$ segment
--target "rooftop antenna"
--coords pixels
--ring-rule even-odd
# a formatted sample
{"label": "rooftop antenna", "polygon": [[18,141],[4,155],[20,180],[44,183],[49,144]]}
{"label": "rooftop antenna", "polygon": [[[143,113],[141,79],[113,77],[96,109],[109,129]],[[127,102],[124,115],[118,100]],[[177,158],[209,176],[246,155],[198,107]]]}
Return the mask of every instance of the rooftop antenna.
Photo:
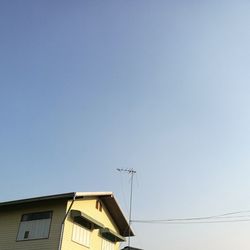
{"label": "rooftop antenna", "polygon": [[136,171],[132,168],[129,169],[117,168],[117,171],[122,172],[128,173],[131,177],[130,195],[129,214],[129,224],[128,241],[128,249],[130,250],[130,244],[131,230],[131,226],[132,222],[131,218],[132,214],[132,206],[133,190],[133,182],[134,174],[136,174]]}

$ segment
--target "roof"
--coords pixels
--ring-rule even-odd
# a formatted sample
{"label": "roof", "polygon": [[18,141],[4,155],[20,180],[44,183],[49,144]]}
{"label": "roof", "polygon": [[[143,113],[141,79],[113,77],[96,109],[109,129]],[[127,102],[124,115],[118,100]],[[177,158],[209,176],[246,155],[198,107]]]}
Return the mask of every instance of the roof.
{"label": "roof", "polygon": [[142,249],[136,248],[127,246],[122,249],[123,250],[144,250]]}
{"label": "roof", "polygon": [[69,200],[74,199],[74,197],[77,199],[89,197],[98,197],[103,203],[109,212],[117,226],[119,230],[121,235],[125,237],[131,236],[135,236],[128,222],[116,200],[113,193],[111,192],[69,192],[71,193],[66,193],[44,196],[31,198],[11,201],[3,202],[0,203],[0,209],[5,208],[11,206],[26,204],[31,203],[44,201],[55,200],[64,199]]}

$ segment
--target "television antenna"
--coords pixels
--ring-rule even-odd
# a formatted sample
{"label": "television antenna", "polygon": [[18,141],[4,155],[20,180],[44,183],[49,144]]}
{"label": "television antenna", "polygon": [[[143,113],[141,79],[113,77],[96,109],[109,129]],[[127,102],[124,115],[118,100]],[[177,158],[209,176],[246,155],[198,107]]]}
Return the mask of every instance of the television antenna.
{"label": "television antenna", "polygon": [[130,250],[130,244],[131,230],[132,218],[131,220],[132,214],[132,209],[133,187],[133,182],[134,174],[136,174],[136,171],[132,168],[127,168],[125,169],[121,168],[117,168],[117,171],[127,173],[131,176],[130,190],[130,194],[129,211],[129,224],[128,241],[128,246],[129,250]]}

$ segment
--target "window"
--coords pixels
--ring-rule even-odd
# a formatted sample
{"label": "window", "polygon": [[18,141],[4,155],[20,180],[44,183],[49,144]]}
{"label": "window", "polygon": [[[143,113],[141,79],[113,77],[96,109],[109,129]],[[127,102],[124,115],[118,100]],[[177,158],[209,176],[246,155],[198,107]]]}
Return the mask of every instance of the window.
{"label": "window", "polygon": [[22,215],[22,216],[17,237],[17,241],[26,240],[40,239],[44,239],[49,237],[49,231],[52,217],[52,213],[53,212],[49,211],[47,212],[31,213]]}
{"label": "window", "polygon": [[115,243],[112,242],[105,239],[102,239],[102,250],[114,250],[115,248]]}
{"label": "window", "polygon": [[72,241],[73,241],[79,244],[83,245],[87,247],[90,247],[90,241],[91,231],[84,227],[78,224],[74,223],[73,226]]}

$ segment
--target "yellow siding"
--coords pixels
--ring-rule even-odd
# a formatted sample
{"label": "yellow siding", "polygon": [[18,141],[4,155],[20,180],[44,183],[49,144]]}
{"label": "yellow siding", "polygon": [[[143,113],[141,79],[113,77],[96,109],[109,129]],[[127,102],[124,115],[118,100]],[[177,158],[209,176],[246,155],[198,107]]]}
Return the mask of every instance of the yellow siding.
{"label": "yellow siding", "polygon": [[[62,221],[65,214],[66,206],[66,201],[57,201],[43,202],[31,204],[24,205],[20,206],[16,206],[12,208],[6,209],[6,211],[2,210],[0,212],[0,249],[3,250],[57,250],[60,234],[60,230]],[[17,234],[22,214],[28,213],[46,211],[53,211],[52,220],[50,230],[49,239],[45,239],[22,241],[16,241]]]}
{"label": "yellow siding", "polygon": [[[95,208],[96,203],[96,199],[92,198],[86,198],[84,199],[76,200],[73,205],[71,209],[79,210],[90,216],[96,220],[101,223],[106,227],[118,233],[119,233],[117,228],[110,215],[104,205],[103,206],[102,212],[101,212]],[[62,250],[101,250],[102,238],[99,234],[99,230],[97,229],[93,230],[91,233],[91,237],[90,248],[83,246],[72,241],[73,222],[69,215],[65,222],[65,226],[62,246]],[[115,245],[115,250],[119,249],[119,243],[118,241]],[[68,209],[72,201],[69,201],[67,207]]]}

